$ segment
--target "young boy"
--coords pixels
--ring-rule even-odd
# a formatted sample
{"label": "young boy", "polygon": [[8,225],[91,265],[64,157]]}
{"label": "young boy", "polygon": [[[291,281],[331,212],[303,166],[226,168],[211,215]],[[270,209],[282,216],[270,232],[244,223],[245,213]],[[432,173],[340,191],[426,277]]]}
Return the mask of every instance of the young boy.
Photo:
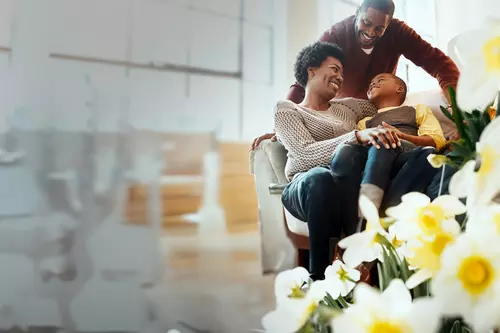
{"label": "young boy", "polygon": [[388,184],[394,164],[403,164],[405,160],[404,153],[418,146],[432,147],[438,151],[447,144],[446,143],[440,124],[429,108],[424,105],[410,106],[402,106],[406,98],[407,87],[404,81],[395,75],[388,73],[382,73],[373,78],[369,86],[368,95],[369,101],[377,107],[378,113],[372,117],[365,118],[358,123],[357,130],[363,130],[367,128],[381,127],[393,129],[397,134],[401,142],[401,147],[383,146],[380,142],[375,146],[367,147],[367,159],[360,189],[360,195],[365,195],[380,209],[385,190]]}

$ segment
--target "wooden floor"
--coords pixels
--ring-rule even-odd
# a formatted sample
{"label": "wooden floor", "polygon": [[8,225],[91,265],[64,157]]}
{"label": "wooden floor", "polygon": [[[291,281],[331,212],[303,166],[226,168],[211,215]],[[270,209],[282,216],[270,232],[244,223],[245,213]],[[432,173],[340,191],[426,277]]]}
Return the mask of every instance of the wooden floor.
{"label": "wooden floor", "polygon": [[164,329],[176,328],[183,333],[199,332],[210,333],[241,333],[259,330],[262,315],[274,307],[273,276],[262,276],[260,265],[260,246],[258,234],[252,224],[247,230],[243,229],[223,232],[217,234],[199,235],[196,230],[169,230],[163,239],[164,250],[166,254],[166,272],[162,283],[150,291],[150,297],[154,303]]}

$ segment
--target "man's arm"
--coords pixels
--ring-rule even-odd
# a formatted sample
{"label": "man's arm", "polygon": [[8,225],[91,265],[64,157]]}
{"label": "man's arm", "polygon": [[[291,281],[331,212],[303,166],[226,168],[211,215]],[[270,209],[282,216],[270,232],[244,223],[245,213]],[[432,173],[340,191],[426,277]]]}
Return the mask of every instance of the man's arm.
{"label": "man's arm", "polygon": [[[288,94],[287,99],[292,101],[297,104],[300,104],[303,100],[305,96],[305,92],[304,87],[303,87],[299,84],[296,81],[290,88],[290,90]],[[319,40],[323,42],[335,43],[336,44],[338,43],[336,34],[333,25],[332,28],[328,29],[320,38]]]}
{"label": "man's arm", "polygon": [[448,87],[456,88],[459,76],[459,70],[453,61],[440,50],[434,47],[423,39],[411,28],[402,22],[399,34],[396,40],[401,48],[402,54],[416,65],[424,69],[425,71],[438,80],[440,86],[449,103],[450,101],[450,97],[448,91]]}

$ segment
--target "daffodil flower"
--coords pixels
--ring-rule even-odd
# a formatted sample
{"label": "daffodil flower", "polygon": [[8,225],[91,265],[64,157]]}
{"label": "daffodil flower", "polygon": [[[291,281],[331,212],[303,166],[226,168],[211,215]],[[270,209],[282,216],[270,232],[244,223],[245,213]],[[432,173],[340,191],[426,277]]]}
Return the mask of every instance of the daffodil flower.
{"label": "daffodil flower", "polygon": [[427,158],[428,162],[430,163],[432,167],[436,168],[440,168],[448,162],[449,160],[445,155],[433,154],[429,154]]}
{"label": "daffodil flower", "polygon": [[495,99],[496,94],[500,91],[500,26],[497,25],[488,26],[483,30],[466,32],[457,37],[454,51],[455,55],[454,60],[461,65],[461,73],[457,87],[457,102],[460,108],[467,111],[478,109],[482,110]]}
{"label": "daffodil flower", "polygon": [[337,259],[333,264],[327,267],[325,271],[325,279],[332,287],[335,291],[335,293],[330,295],[335,299],[338,298],[339,295],[344,297],[350,293],[354,288],[357,282],[360,278],[360,272],[357,270],[349,267]]}
{"label": "daffodil flower", "polygon": [[500,147],[498,143],[500,142],[500,118],[495,118],[485,129],[481,135],[479,142],[476,143],[476,160],[467,162],[450,180],[449,189],[451,194],[460,198],[467,198],[467,207],[469,211],[475,206],[481,206],[489,204],[493,198],[497,195],[500,190],[500,177],[498,177],[500,170]]}
{"label": "daffodil flower", "polygon": [[345,312],[332,320],[333,332],[371,333],[400,333],[412,332],[416,333],[425,332],[435,332],[439,324],[440,309],[438,303],[429,298],[420,298],[412,302],[412,298],[410,293],[402,280],[396,279],[391,281],[387,289],[382,294],[378,290],[363,283],[358,285],[354,291],[355,304],[343,311]]}
{"label": "daffodil flower", "polygon": [[281,272],[276,276],[275,281],[275,293],[277,305],[289,298],[301,298],[305,297],[305,289],[309,280],[309,272],[305,268],[301,267],[297,267],[293,269]]}
{"label": "daffodil flower", "polygon": [[367,221],[366,229],[362,232],[356,233],[341,240],[338,245],[345,250],[343,257],[344,262],[350,267],[355,267],[364,262],[371,262],[377,259],[382,260],[382,246],[379,241],[379,237],[384,237],[387,233],[382,226],[380,220],[377,208],[366,196],[360,196],[359,205],[361,212]]}
{"label": "daffodil flower", "polygon": [[408,242],[408,250],[407,259],[410,266],[417,271],[407,280],[406,285],[411,290],[423,282],[431,278],[439,271],[441,264],[441,256],[445,248],[454,242],[461,232],[460,226],[455,220],[445,220],[442,224],[441,230],[432,236],[426,237],[422,235],[417,238]]}
{"label": "daffodil flower", "polygon": [[421,193],[413,192],[403,196],[402,201],[398,206],[392,207],[386,211],[387,215],[396,219],[396,222],[390,227],[390,231],[394,232],[398,236],[400,240],[411,240],[421,236],[432,236],[441,231],[442,223],[447,220],[455,221],[455,217],[466,212],[465,205],[457,198],[450,195],[442,195],[431,202],[428,196]]}
{"label": "daffodil flower", "polygon": [[500,204],[492,204],[483,207],[477,208],[471,211],[467,223],[466,228],[466,232],[486,232],[495,234],[500,237]]}
{"label": "daffodil flower", "polygon": [[278,305],[275,310],[265,315],[262,320],[262,325],[266,333],[295,333],[301,329],[311,318],[318,308],[321,301],[323,301],[327,294],[335,293],[336,288],[325,280],[319,280],[312,283],[306,294],[300,298],[289,298]]}
{"label": "daffodil flower", "polygon": [[442,305],[447,314],[453,316],[460,315],[469,323],[476,332],[486,332],[493,328],[498,322],[500,287],[500,239],[495,233],[491,233],[486,230],[479,232],[467,232],[460,235],[455,242],[446,248],[441,257],[441,267],[431,285],[433,294]]}

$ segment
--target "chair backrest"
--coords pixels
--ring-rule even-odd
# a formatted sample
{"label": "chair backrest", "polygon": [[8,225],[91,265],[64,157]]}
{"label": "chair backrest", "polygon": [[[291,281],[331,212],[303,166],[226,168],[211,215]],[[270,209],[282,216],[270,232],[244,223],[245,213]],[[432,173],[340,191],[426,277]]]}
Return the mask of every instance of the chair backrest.
{"label": "chair backrest", "polygon": [[440,89],[434,89],[426,91],[419,92],[409,93],[405,102],[404,105],[414,106],[418,104],[423,104],[429,107],[440,123],[444,134],[445,138],[450,138],[454,136],[457,132],[455,124],[449,119],[444,115],[439,106],[444,106],[448,104],[443,95]]}

